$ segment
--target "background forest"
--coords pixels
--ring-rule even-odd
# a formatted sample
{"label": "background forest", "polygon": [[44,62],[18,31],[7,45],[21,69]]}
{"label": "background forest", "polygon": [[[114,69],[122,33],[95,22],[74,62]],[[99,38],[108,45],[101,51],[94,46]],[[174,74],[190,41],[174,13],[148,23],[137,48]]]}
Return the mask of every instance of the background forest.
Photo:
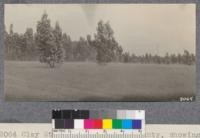
{"label": "background forest", "polygon": [[5,45],[5,50],[6,60],[27,61],[32,61],[39,60],[39,56],[41,52],[44,48],[49,49],[53,48],[63,50],[63,57],[64,61],[92,61],[100,63],[116,62],[131,63],[144,63],[167,64],[182,64],[191,65],[195,64],[195,55],[187,50],[184,50],[183,53],[173,54],[175,53],[166,53],[164,57],[157,54],[152,54],[147,52],[142,55],[137,55],[134,53],[129,53],[128,51],[124,51],[122,46],[118,43],[114,36],[114,31],[109,23],[110,22],[99,21],[97,25],[96,32],[93,37],[90,33],[86,37],[81,36],[79,40],[71,40],[70,35],[62,31],[62,29],[59,25],[58,21],[54,27],[51,26],[51,22],[48,18],[47,12],[42,15],[40,22],[39,20],[36,27],[36,33],[34,33],[32,28],[27,28],[24,34],[20,34],[14,31],[14,26],[12,23],[8,31],[5,30],[5,39],[4,37]]}

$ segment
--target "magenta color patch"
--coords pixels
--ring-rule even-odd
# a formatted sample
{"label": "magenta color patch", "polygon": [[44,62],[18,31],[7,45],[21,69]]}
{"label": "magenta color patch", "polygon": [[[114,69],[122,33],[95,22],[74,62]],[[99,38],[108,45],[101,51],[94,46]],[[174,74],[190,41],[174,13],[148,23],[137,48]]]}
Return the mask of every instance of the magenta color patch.
{"label": "magenta color patch", "polygon": [[85,119],[84,122],[84,129],[92,129],[93,127],[93,120],[91,119]]}

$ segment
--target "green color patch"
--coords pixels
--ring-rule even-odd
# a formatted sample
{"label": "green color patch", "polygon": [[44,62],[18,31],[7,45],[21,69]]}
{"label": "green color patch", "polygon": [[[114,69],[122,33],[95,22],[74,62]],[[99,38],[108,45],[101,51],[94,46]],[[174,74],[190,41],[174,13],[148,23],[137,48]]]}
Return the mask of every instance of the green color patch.
{"label": "green color patch", "polygon": [[113,124],[112,122],[113,126],[113,129],[122,129],[122,120],[117,119],[113,119]]}

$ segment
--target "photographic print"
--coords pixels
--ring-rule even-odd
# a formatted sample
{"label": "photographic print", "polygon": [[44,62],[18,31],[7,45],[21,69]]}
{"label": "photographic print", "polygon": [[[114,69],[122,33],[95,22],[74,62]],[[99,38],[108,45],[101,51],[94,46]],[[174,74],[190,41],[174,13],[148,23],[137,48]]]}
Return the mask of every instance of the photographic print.
{"label": "photographic print", "polygon": [[5,4],[4,11],[5,30],[4,35],[4,48],[5,52],[4,69],[5,74],[4,89],[5,99],[9,101],[193,101],[196,93],[196,65],[195,61],[196,57],[196,8],[195,4]]}

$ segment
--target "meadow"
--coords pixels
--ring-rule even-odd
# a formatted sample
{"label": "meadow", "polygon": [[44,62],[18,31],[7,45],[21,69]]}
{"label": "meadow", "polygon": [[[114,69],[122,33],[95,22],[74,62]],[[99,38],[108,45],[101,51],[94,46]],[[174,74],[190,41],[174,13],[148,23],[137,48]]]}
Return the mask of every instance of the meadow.
{"label": "meadow", "polygon": [[195,66],[181,65],[176,65],[143,64],[123,63],[110,63],[106,65],[98,65],[97,63],[87,62],[66,62],[61,66],[52,69],[47,66],[36,61],[27,62],[19,61],[5,61],[4,67],[5,75],[4,88],[5,92],[4,92],[6,100],[17,101],[170,101],[175,101],[182,97],[194,96],[196,89]]}

